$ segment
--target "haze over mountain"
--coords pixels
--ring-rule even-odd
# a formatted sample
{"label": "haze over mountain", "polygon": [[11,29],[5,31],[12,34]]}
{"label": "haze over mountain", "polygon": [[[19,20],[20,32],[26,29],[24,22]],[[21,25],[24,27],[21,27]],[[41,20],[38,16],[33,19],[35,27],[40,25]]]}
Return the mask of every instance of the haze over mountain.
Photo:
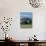
{"label": "haze over mountain", "polygon": [[21,12],[21,18],[28,18],[32,19],[32,13],[30,12]]}

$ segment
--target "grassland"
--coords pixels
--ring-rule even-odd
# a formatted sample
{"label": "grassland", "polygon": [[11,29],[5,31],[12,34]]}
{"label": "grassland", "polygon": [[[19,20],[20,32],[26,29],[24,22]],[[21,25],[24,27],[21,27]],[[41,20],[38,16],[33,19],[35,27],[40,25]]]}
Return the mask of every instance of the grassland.
{"label": "grassland", "polygon": [[25,25],[27,24],[23,25],[21,25],[21,28],[32,28],[32,25],[30,24]]}

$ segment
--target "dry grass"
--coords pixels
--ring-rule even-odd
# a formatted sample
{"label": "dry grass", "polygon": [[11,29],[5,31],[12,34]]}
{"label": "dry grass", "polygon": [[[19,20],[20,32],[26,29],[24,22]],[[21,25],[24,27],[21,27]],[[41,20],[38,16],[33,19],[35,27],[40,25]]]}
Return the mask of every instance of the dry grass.
{"label": "dry grass", "polygon": [[21,25],[21,28],[32,28],[32,25],[30,24],[26,25]]}

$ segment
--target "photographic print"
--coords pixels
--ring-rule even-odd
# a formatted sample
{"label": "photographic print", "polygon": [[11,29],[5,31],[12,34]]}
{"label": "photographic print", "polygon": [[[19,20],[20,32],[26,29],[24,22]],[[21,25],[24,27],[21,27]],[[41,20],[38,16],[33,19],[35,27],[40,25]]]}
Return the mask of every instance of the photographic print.
{"label": "photographic print", "polygon": [[20,27],[23,28],[32,28],[32,12],[21,12],[20,15]]}

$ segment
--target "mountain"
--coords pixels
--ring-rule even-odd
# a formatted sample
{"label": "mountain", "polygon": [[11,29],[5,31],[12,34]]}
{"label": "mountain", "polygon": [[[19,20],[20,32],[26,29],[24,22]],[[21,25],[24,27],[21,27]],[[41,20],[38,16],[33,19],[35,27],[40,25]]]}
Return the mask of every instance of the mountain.
{"label": "mountain", "polygon": [[32,23],[32,19],[25,17],[27,18],[23,17],[25,18],[21,18],[21,24],[28,24]]}

